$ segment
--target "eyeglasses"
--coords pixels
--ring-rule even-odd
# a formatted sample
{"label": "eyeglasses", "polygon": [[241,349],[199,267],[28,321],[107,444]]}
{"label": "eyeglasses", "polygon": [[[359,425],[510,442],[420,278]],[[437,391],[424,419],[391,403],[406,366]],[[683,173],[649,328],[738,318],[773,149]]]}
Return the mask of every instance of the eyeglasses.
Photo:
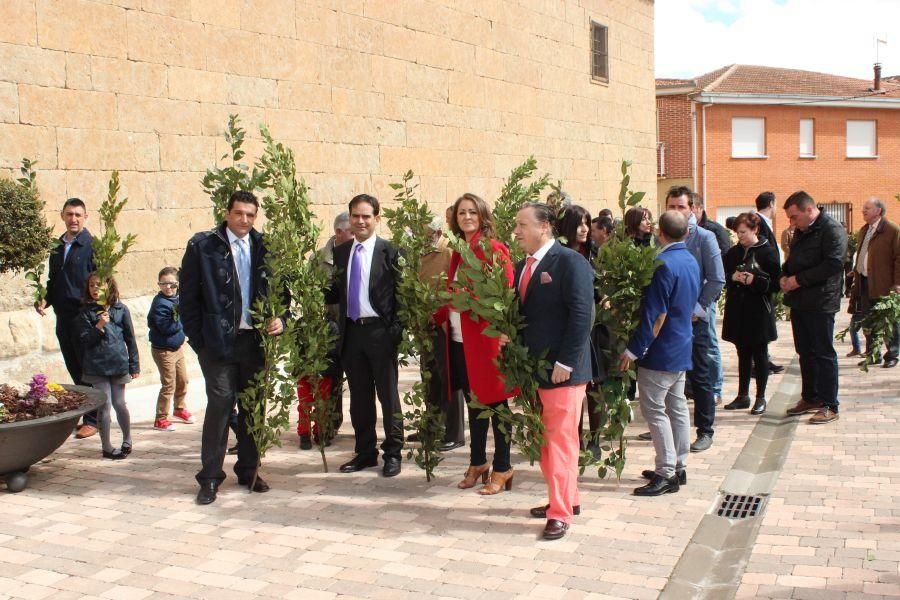
{"label": "eyeglasses", "polygon": [[176,289],[179,287],[179,283],[162,282],[158,282],[159,287],[167,288]]}

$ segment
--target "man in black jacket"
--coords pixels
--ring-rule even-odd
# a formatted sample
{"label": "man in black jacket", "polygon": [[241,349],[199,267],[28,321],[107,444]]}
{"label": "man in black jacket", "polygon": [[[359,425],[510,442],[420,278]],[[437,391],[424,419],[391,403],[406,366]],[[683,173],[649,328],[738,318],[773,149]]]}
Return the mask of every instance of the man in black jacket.
{"label": "man in black jacket", "polygon": [[[204,420],[201,447],[201,468],[196,477],[200,487],[197,497],[197,504],[209,504],[215,501],[218,487],[225,478],[223,467],[228,435],[228,424],[238,396],[264,364],[259,334],[254,328],[249,309],[253,301],[266,295],[267,289],[265,239],[253,227],[259,206],[257,198],[250,192],[238,191],[230,196],[224,222],[212,230],[194,235],[189,242],[182,260],[180,314],[189,344],[197,354],[204,377],[208,402]],[[247,431],[245,409],[238,405],[237,447],[238,457],[234,470],[240,485],[252,485],[253,492],[266,492],[270,487],[258,476],[253,484],[258,465],[258,451]],[[266,335],[280,335],[284,327],[284,318],[275,318],[266,326]]]}
{"label": "man in black jacket", "polygon": [[815,412],[809,421],[813,424],[824,424],[838,419],[838,364],[833,339],[835,313],[839,310],[842,293],[844,259],[847,249],[847,235],[842,225],[820,211],[812,198],[806,192],[798,191],[791,195],[783,207],[792,226],[797,228],[788,261],[784,264],[780,287],[785,293],[785,302],[791,309],[791,319],[795,348],[799,356],[802,382],[801,400],[786,411],[789,416]]}
{"label": "man in black jacket", "polygon": [[350,416],[355,435],[355,457],[340,467],[341,472],[350,473],[377,466],[377,447],[375,394],[381,404],[385,438],[381,446],[384,458],[383,476],[392,477],[400,473],[403,442],[403,427],[398,387],[398,348],[402,332],[397,313],[398,250],[388,242],[376,236],[375,231],[380,220],[380,206],[377,199],[367,194],[359,194],[349,202],[350,224],[355,238],[334,248],[334,276],[332,287],[326,293],[326,303],[339,305],[339,320],[341,356],[350,391]]}
{"label": "man in black jacket", "polygon": [[[767,241],[771,247],[778,249],[778,244],[773,231],[773,222],[776,197],[774,192],[766,191],[759,194],[755,200],[756,212],[760,219],[760,223],[758,231],[758,239]],[[776,365],[769,359],[768,366],[770,373],[780,373],[784,371],[784,366]]]}
{"label": "man in black jacket", "polygon": [[[56,317],[56,334],[66,367],[75,385],[87,385],[82,380],[82,353],[77,336],[80,312],[88,278],[94,268],[92,237],[85,225],[88,218],[85,203],[78,198],[69,198],[63,205],[61,216],[67,230],[59,239],[59,244],[50,252],[46,299],[34,304],[37,312],[44,317],[47,307],[53,307]],[[97,412],[93,411],[84,415],[84,420],[75,436],[80,439],[97,434]]]}

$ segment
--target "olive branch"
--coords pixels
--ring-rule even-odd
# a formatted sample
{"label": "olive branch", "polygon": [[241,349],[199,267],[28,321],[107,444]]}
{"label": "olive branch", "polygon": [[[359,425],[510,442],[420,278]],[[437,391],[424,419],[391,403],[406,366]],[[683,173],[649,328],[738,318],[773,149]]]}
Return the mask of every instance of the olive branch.
{"label": "olive branch", "polygon": [[268,174],[265,169],[254,165],[252,169],[245,164],[241,162],[246,153],[242,148],[245,140],[246,132],[239,124],[239,118],[237,114],[231,114],[225,131],[225,138],[230,147],[230,153],[223,154],[220,160],[230,159],[231,164],[223,168],[217,166],[207,170],[202,180],[202,186],[213,202],[213,218],[215,223],[221,222],[224,218],[228,201],[233,192],[240,190],[254,192],[267,186]]}
{"label": "olive branch", "polygon": [[103,235],[93,240],[93,252],[96,275],[100,283],[98,302],[101,306],[107,305],[110,289],[110,281],[114,276],[118,265],[136,241],[136,235],[128,233],[123,240],[116,228],[116,222],[121,212],[127,204],[127,198],[118,199],[120,188],[118,171],[113,171],[108,186],[107,196],[98,210],[103,226]]}

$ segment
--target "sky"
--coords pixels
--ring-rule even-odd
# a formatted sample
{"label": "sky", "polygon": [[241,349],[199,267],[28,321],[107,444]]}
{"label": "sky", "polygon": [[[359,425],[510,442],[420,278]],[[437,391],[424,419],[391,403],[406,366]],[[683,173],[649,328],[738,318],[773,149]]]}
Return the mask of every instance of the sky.
{"label": "sky", "polygon": [[888,42],[877,46],[884,76],[900,75],[900,0],[655,0],[655,76],[666,78],[691,78],[733,63],[800,69],[871,80],[876,57],[876,37]]}

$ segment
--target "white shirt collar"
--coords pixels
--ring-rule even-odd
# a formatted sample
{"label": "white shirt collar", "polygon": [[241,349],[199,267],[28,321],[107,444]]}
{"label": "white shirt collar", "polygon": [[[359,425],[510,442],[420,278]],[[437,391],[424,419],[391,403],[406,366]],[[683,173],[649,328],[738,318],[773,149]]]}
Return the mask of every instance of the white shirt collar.
{"label": "white shirt collar", "polygon": [[551,238],[534,253],[530,256],[534,258],[536,262],[539,262],[547,253],[556,241],[555,238]]}
{"label": "white shirt collar", "polygon": [[767,225],[768,225],[771,230],[772,228],[772,220],[764,214],[760,212],[757,212],[757,215],[764,220]]}
{"label": "white shirt collar", "polygon": [[246,241],[248,248],[252,245],[251,244],[249,233],[242,238],[237,237],[226,225],[226,235],[228,239],[230,245],[233,245],[236,241],[241,240]]}
{"label": "white shirt collar", "polygon": [[362,245],[367,253],[372,253],[377,239],[377,235],[373,235],[363,242],[359,242],[354,236],[353,244],[351,248],[351,253],[356,250],[357,245]]}

